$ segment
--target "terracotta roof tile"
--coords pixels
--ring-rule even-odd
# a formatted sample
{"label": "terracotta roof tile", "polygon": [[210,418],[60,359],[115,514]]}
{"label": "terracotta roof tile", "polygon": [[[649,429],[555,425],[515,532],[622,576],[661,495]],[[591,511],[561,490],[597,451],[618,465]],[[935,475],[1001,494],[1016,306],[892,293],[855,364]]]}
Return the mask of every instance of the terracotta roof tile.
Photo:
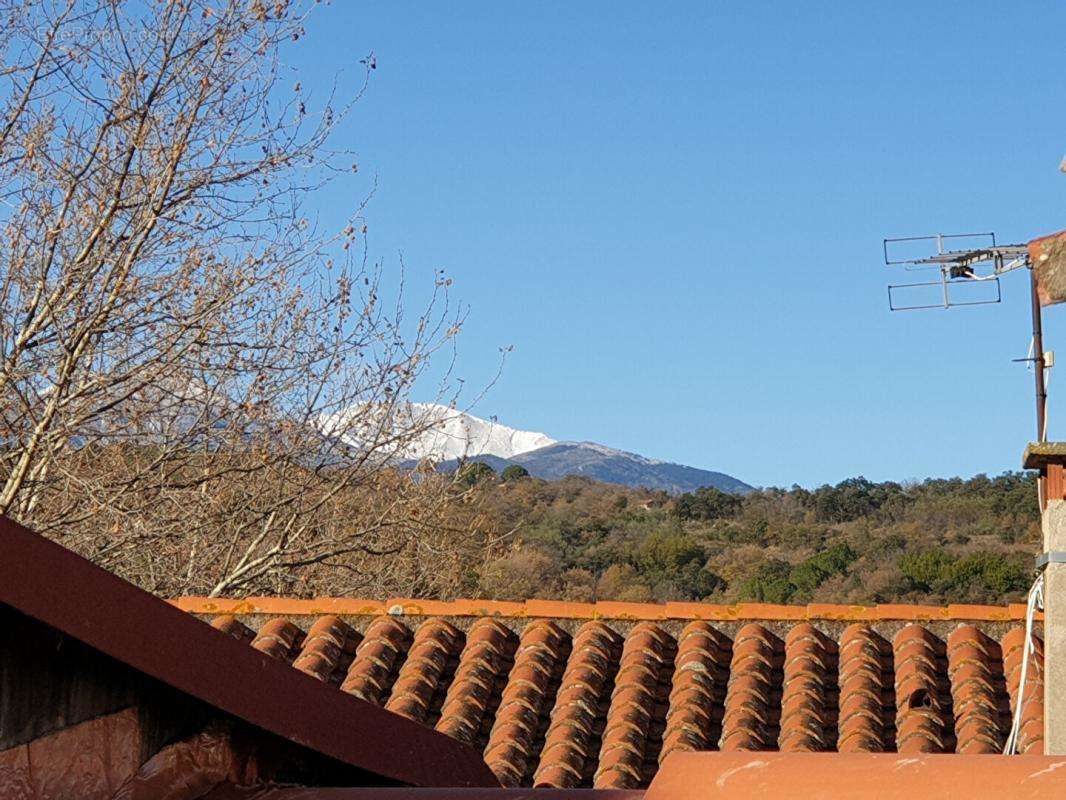
{"label": "terracotta roof tile", "polygon": [[668,689],[663,683],[671,676],[670,664],[675,655],[676,646],[672,637],[656,625],[646,622],[638,625],[626,637],[604,730],[597,771],[594,780],[594,788],[638,788],[644,782],[646,754],[661,744],[662,728],[656,725],[656,715]]}
{"label": "terracotta roof tile", "polygon": [[776,749],[780,709],[780,681],[782,641],[762,625],[752,623],[741,628],[735,636],[723,720],[723,729],[720,746],[723,751]]}
{"label": "terracotta roof tile", "polygon": [[[734,617],[744,607],[669,604],[655,608],[680,611],[647,620],[626,618],[635,606],[541,602],[478,605],[481,615],[325,615],[314,617],[219,616],[213,626],[314,676],[482,750],[489,768],[505,786],[645,788],[668,753],[698,750],[756,750],[933,753],[989,753],[1002,748],[1017,690],[1024,630],[1008,610],[958,606],[961,618],[949,618],[947,609],[894,606],[872,609],[864,620],[852,606],[761,607],[758,621]],[[1027,681],[1020,748],[1032,752],[1042,748],[1042,646],[1038,643]],[[560,613],[555,619],[528,618],[530,610]],[[424,604],[419,608],[439,611],[445,606]],[[699,619],[708,609],[720,617]]]}
{"label": "terracotta roof tile", "polygon": [[[1043,706],[1044,689],[1043,668],[1043,641],[1034,637],[1035,659],[1030,664],[1027,671],[1018,745],[1018,750],[1023,753],[1043,753]],[[1000,641],[1006,685],[1009,696],[1009,707],[1012,715],[1015,711],[1021,673],[1025,628],[1020,626],[1009,630]]]}
{"label": "terracotta roof tile", "polygon": [[251,643],[252,647],[274,657],[291,663],[297,654],[301,643],[305,635],[303,631],[293,623],[285,619],[275,618],[263,625]]}
{"label": "terracotta roof tile", "polygon": [[597,756],[605,709],[618,665],[621,637],[604,622],[593,621],[584,624],[574,636],[571,651],[557,694],[539,763],[533,779],[535,786],[563,788],[575,787],[585,783]]}
{"label": "terracotta roof tile", "polygon": [[886,693],[892,690],[892,652],[885,639],[867,625],[853,624],[845,630],[839,641],[839,702],[837,732],[837,749],[841,752],[880,752],[889,748],[887,732],[894,726],[887,724],[886,713],[891,706],[890,702],[886,703]]}
{"label": "terracotta roof tile", "polygon": [[453,658],[457,658],[465,637],[461,631],[449,623],[438,618],[430,618],[418,628],[385,708],[415,721],[424,722],[429,719],[432,709],[432,702],[438,691],[447,685],[446,676],[449,663]]}
{"label": "terracotta roof tile", "polygon": [[224,615],[215,618],[211,623],[213,627],[235,638],[239,641],[250,644],[255,638],[255,632],[231,615]]}
{"label": "terracotta roof tile", "polygon": [[893,640],[895,676],[897,751],[901,753],[929,753],[950,751],[952,743],[949,720],[950,696],[945,690],[946,686],[944,642],[927,630],[915,623],[902,629]]}
{"label": "terracotta roof tile", "polygon": [[499,695],[506,681],[507,673],[513,663],[517,640],[513,632],[496,620],[483,618],[473,625],[467,635],[465,647],[460,657],[459,664],[443,705],[436,729],[467,744],[484,746],[482,731],[484,723],[499,704]]}
{"label": "terracotta roof tile", "polygon": [[409,629],[399,621],[387,617],[377,619],[370,623],[358,648],[354,659],[342,684],[341,689],[362,699],[381,705],[391,690],[399,666],[404,660],[411,636]]}
{"label": "terracotta roof tile", "polygon": [[1002,751],[1005,733],[1009,725],[1009,711],[998,698],[1005,696],[1000,645],[973,625],[962,625],[950,634],[947,641],[948,674],[950,679],[957,744],[956,750],[961,753],[998,753]]}
{"label": "terracotta roof tile", "polygon": [[720,737],[732,645],[730,639],[707,622],[697,621],[689,624],[680,633],[677,640],[677,653],[659,762],[672,752],[713,749]]}
{"label": "terracotta roof tile", "polygon": [[786,638],[779,743],[780,751],[822,751],[832,749],[830,737],[835,719],[834,707],[837,697],[837,646],[808,622],[792,627]]}
{"label": "terracotta roof tile", "polygon": [[350,626],[336,616],[322,616],[314,623],[304,639],[299,653],[293,662],[295,668],[322,681],[340,684],[342,678],[352,660],[362,636]]}
{"label": "terracotta roof tile", "polygon": [[502,693],[501,700],[485,751],[486,763],[504,786],[519,786],[535,765],[539,751],[535,743],[543,720],[549,711],[558,687],[558,679],[571,647],[570,635],[553,621],[539,620],[528,624],[523,631],[515,655],[514,664]]}

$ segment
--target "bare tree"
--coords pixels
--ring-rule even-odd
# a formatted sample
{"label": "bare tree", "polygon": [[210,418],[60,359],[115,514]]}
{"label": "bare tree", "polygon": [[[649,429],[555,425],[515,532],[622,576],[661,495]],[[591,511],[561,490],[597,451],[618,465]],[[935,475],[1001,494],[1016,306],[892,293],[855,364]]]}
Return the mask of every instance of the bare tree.
{"label": "bare tree", "polygon": [[[316,189],[354,169],[350,154],[329,148],[331,134],[366,87],[367,71],[349,91],[290,83],[281,53],[304,35],[304,10],[286,2],[178,0],[126,3],[119,0],[0,0],[0,42],[6,86],[0,126],[0,510],[160,592],[316,591],[326,587],[383,589],[380,566],[414,589],[446,592],[448,555],[482,548],[469,498],[445,477],[393,470],[389,460],[423,431],[423,421],[404,410],[413,384],[436,352],[450,347],[464,319],[449,303],[447,278],[439,274],[429,305],[407,320],[402,287],[385,303],[381,266],[368,262],[361,204],[341,231],[322,230],[307,209]],[[438,397],[454,402],[446,374]]]}

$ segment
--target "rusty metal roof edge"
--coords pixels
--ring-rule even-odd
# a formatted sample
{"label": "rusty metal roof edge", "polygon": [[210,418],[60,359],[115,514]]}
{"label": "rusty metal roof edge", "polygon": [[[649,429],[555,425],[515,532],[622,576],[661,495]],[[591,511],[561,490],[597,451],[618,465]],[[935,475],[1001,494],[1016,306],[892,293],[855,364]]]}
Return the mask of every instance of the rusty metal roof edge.
{"label": "rusty metal roof edge", "polygon": [[579,602],[538,599],[507,601],[475,599],[436,600],[430,599],[390,598],[384,600],[338,597],[299,598],[285,597],[260,597],[230,598],[183,596],[168,601],[175,607],[196,615],[243,617],[253,615],[286,617],[339,616],[485,617],[512,619],[609,619],[625,621],[681,621],[702,620],[728,622],[761,621],[810,621],[873,622],[896,621],[974,621],[1005,622],[1024,620],[1025,604],[989,605],[955,604],[940,606],[908,604],[883,604],[868,606],[846,604],[812,603],[804,605],[784,605],[743,602],[731,605],[696,602],[641,603],[613,601]]}
{"label": "rusty metal roof edge", "polygon": [[209,625],[9,519],[0,516],[0,601],[166,684],[260,728],[348,764],[391,779],[418,786],[499,786],[478,752],[449,737],[358,698],[339,692],[216,630]]}
{"label": "rusty metal roof edge", "polygon": [[645,790],[579,788],[575,789],[543,788],[486,788],[466,789],[444,788],[348,788],[326,787],[299,788],[283,787],[247,790],[223,783],[206,795],[204,800],[390,800],[501,800],[643,800],[646,794]]}

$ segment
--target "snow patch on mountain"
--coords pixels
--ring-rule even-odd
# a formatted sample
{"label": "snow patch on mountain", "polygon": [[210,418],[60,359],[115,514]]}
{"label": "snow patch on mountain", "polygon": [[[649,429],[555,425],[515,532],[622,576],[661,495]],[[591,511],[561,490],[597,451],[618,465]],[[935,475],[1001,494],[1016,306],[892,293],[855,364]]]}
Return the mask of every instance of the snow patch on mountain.
{"label": "snow patch on mountain", "polygon": [[427,429],[405,448],[404,457],[410,459],[432,458],[438,460],[458,459],[484,455],[492,455],[507,458],[554,444],[555,440],[542,433],[515,429],[501,424],[492,419],[487,420],[443,405],[431,403],[411,403],[410,413],[415,424]]}

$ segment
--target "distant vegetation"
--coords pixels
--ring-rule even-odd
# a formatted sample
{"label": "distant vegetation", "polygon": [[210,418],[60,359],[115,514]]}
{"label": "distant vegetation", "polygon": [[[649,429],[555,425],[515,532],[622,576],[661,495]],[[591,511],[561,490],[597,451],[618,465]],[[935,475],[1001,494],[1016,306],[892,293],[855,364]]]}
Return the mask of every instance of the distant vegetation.
{"label": "distant vegetation", "polygon": [[478,571],[477,584],[466,589],[489,597],[515,599],[542,597],[644,601],[693,600],[785,603],[974,602],[1001,603],[1022,599],[1030,581],[1032,558],[1040,538],[1034,475],[1010,472],[994,478],[934,479],[912,484],[874,483],[860,477],[816,489],[763,489],[742,497],[707,488],[675,497],[603,484],[576,477],[550,482],[529,478],[501,480],[482,474],[483,512],[509,544]]}

